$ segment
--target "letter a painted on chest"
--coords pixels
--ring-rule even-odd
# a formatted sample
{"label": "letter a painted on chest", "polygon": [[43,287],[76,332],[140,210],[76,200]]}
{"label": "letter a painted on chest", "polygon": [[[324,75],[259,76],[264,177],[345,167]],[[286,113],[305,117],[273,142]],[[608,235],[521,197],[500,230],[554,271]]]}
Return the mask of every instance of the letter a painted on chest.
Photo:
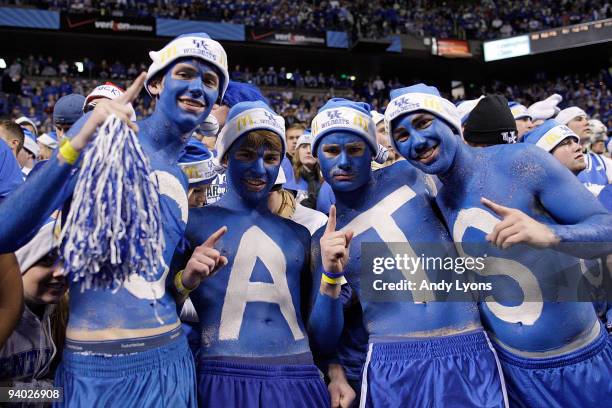
{"label": "letter a painted on chest", "polygon": [[[304,335],[298,324],[297,317],[288,285],[286,273],[286,260],[282,250],[266,233],[256,226],[252,226],[245,232],[240,241],[233,264],[228,283],[223,306],[219,331],[219,340],[238,340],[247,302],[265,302],[278,304],[282,315],[286,321],[295,340],[303,339]],[[268,270],[274,283],[250,282],[251,277],[258,257]]]}

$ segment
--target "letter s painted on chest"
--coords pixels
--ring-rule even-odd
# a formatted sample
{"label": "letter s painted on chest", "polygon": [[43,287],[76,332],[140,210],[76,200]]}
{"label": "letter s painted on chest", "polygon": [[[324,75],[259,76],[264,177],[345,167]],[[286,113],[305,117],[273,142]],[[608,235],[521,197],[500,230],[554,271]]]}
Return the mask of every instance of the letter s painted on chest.
{"label": "letter s painted on chest", "polygon": [[[496,317],[506,322],[513,323],[521,323],[527,325],[533,325],[541,315],[543,307],[541,290],[537,279],[529,269],[517,261],[489,256],[485,260],[486,267],[479,273],[484,276],[499,275],[509,276],[518,283],[526,298],[531,299],[539,299],[539,301],[523,302],[517,306],[504,306],[499,303],[491,296],[486,298],[486,305]],[[485,210],[478,208],[461,209],[453,226],[453,236],[459,256],[465,257],[467,256],[461,244],[464,235],[469,226],[489,234],[500,220]]]}

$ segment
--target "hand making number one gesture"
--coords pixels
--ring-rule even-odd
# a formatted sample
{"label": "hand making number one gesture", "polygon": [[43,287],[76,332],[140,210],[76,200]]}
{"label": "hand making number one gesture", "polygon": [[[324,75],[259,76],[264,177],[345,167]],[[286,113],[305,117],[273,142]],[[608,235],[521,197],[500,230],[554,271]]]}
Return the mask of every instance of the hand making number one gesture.
{"label": "hand making number one gesture", "polygon": [[129,104],[137,98],[143,86],[147,74],[144,72],[137,77],[129,88],[121,95],[114,100],[106,99],[101,99],[96,105],[91,115],[79,132],[70,142],[73,148],[78,152],[82,151],[90,142],[98,127],[104,123],[109,116],[114,115],[129,126],[133,131],[138,132],[138,126],[129,119],[134,110]]}
{"label": "hand making number one gesture", "polygon": [[219,252],[215,247],[216,244],[227,231],[227,227],[223,226],[208,237],[206,241],[195,249],[185,268],[182,278],[183,285],[191,290],[197,287],[201,281],[211,276],[228,263],[228,259]]}
{"label": "hand making number one gesture", "polygon": [[320,240],[322,262],[325,273],[336,274],[343,273],[349,259],[349,248],[350,242],[353,237],[353,231],[336,231],[336,207],[331,205],[328,221],[323,235]]}
{"label": "hand making number one gesture", "polygon": [[516,244],[523,243],[542,248],[551,246],[557,244],[559,240],[550,228],[544,224],[537,221],[520,210],[503,206],[483,197],[480,201],[503,219],[496,224],[492,232],[487,235],[486,239],[499,248],[506,249]]}

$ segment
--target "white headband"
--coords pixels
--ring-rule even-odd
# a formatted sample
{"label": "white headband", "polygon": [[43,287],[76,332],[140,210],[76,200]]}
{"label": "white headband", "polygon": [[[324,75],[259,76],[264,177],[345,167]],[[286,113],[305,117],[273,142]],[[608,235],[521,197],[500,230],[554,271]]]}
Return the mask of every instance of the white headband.
{"label": "white headband", "polygon": [[537,141],[536,146],[540,147],[548,152],[552,151],[555,147],[565,139],[569,137],[574,138],[578,143],[579,138],[571,129],[564,125],[559,125],[550,129]]}
{"label": "white headband", "polygon": [[268,130],[274,132],[280,137],[283,147],[283,151],[286,151],[285,130],[285,123],[284,118],[263,108],[252,108],[240,113],[227,122],[221,131],[217,139],[215,147],[217,151],[217,159],[220,162],[233,143],[242,135],[255,130]]}
{"label": "white headband", "polygon": [[313,156],[316,156],[317,145],[321,138],[327,133],[334,130],[347,130],[363,137],[375,155],[378,150],[378,146],[376,142],[376,132],[374,123],[371,117],[355,109],[348,107],[339,107],[337,108],[331,108],[323,110],[316,115],[312,121],[311,126],[311,132],[313,139],[312,146]]}
{"label": "white headband", "polygon": [[222,98],[228,86],[229,78],[226,52],[219,42],[211,39],[198,36],[184,36],[173,40],[159,51],[150,51],[149,55],[153,61],[148,70],[145,82],[145,88],[149,93],[148,86],[149,82],[157,73],[161,71],[177,59],[187,57],[193,57],[201,59],[215,66],[220,70],[222,75],[223,88],[219,93],[219,99]]}
{"label": "white headband", "polygon": [[188,178],[189,184],[196,184],[204,181],[211,180],[217,176],[216,167],[213,156],[208,159],[196,162],[184,163],[178,163],[179,166]]}
{"label": "white headband", "polygon": [[449,124],[455,128],[458,135],[462,134],[460,117],[456,107],[449,101],[441,97],[435,95],[423,93],[407,93],[398,96],[390,101],[385,112],[385,121],[387,129],[391,129],[391,122],[399,116],[417,111],[425,111],[445,119]]}

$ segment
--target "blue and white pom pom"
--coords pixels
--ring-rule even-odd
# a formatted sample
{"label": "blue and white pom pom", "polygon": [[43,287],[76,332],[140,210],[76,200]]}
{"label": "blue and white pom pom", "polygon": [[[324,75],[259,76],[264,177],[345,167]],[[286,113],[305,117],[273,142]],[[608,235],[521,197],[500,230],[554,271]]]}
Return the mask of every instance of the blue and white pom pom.
{"label": "blue and white pom pom", "polygon": [[72,200],[71,208],[61,235],[61,251],[64,261],[65,274],[71,277],[72,281],[82,283],[81,289],[118,287],[131,273],[146,278],[153,278],[158,270],[164,265],[163,252],[165,246],[159,201],[159,186],[150,176],[152,172],[149,162],[134,131],[114,115],[109,117],[99,129],[96,138],[85,153]]}

